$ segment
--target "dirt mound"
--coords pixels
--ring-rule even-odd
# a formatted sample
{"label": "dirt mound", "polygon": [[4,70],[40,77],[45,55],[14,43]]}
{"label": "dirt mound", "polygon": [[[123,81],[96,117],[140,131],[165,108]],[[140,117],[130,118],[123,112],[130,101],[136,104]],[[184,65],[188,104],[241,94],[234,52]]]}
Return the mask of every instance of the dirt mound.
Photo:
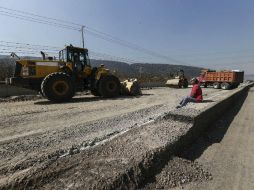
{"label": "dirt mound", "polygon": [[145,189],[166,189],[184,185],[184,184],[189,183],[195,181],[199,181],[210,180],[212,179],[212,175],[205,169],[203,169],[203,166],[196,162],[191,161],[181,158],[177,157],[173,157],[163,169],[161,173],[157,175],[156,174],[155,182],[148,185]]}

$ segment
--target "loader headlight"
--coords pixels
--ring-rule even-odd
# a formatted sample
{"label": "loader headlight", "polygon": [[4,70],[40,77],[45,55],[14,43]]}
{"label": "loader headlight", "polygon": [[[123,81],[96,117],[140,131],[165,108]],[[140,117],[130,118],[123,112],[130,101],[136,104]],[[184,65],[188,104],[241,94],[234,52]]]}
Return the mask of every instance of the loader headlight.
{"label": "loader headlight", "polygon": [[36,72],[35,67],[23,67],[22,70],[22,75],[25,76],[31,76],[36,75]]}
{"label": "loader headlight", "polygon": [[29,76],[29,68],[27,67],[22,67],[22,75],[25,76]]}

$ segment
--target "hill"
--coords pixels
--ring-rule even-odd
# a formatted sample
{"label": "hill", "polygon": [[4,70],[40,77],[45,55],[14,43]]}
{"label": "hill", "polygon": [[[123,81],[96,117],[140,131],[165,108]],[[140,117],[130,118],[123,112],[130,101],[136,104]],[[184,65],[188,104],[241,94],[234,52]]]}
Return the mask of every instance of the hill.
{"label": "hill", "polygon": [[[197,67],[179,65],[161,64],[140,63],[128,64],[124,62],[111,61],[105,60],[95,60],[91,59],[91,64],[93,67],[97,67],[103,64],[121,79],[132,78],[139,78],[139,79],[143,78],[143,80],[147,81],[164,81],[170,77],[172,77],[174,73],[176,73],[177,70],[182,69],[184,70],[186,75],[188,78],[196,76],[198,76],[200,72],[201,68]],[[4,80],[5,77],[10,77],[13,72],[14,68],[14,60],[9,58],[9,57],[4,56],[0,56],[0,80]]]}
{"label": "hill", "polygon": [[109,61],[99,60],[91,60],[91,64],[94,66],[98,66],[101,64],[103,64],[112,71],[114,71],[120,75],[127,77],[138,77],[144,75],[162,77],[172,77],[177,71],[181,69],[185,71],[185,75],[189,78],[194,77],[199,75],[202,68],[198,67],[180,65],[160,64],[143,63],[139,63],[129,64],[122,62]]}

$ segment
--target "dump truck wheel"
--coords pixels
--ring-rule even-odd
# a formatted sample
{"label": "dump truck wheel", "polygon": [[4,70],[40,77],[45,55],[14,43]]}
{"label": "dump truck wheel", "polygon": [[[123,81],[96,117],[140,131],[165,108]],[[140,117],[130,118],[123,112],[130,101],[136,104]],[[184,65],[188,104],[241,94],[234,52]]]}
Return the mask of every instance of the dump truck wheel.
{"label": "dump truck wheel", "polygon": [[221,87],[220,83],[217,82],[213,83],[214,90],[215,89],[220,89]]}
{"label": "dump truck wheel", "polygon": [[100,95],[107,98],[119,96],[120,92],[120,82],[118,78],[112,75],[108,75],[100,79],[98,87]]}
{"label": "dump truck wheel", "polygon": [[43,81],[41,85],[41,89],[46,98],[51,101],[56,102],[64,102],[68,101],[73,97],[75,93],[75,89],[72,81],[70,76],[69,75],[65,73],[60,72],[58,73],[53,73],[47,76]]}
{"label": "dump truck wheel", "polygon": [[229,90],[231,86],[229,83],[222,83],[221,86],[221,88],[225,90]]}

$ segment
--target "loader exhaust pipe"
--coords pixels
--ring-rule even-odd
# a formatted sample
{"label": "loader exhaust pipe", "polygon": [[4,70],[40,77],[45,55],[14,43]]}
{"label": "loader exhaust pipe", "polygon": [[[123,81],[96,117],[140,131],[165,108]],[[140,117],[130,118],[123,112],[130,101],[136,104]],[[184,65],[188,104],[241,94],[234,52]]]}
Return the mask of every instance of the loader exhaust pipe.
{"label": "loader exhaust pipe", "polygon": [[45,60],[45,56],[46,57],[44,52],[42,51],[40,51],[41,55],[42,55],[42,59]]}

